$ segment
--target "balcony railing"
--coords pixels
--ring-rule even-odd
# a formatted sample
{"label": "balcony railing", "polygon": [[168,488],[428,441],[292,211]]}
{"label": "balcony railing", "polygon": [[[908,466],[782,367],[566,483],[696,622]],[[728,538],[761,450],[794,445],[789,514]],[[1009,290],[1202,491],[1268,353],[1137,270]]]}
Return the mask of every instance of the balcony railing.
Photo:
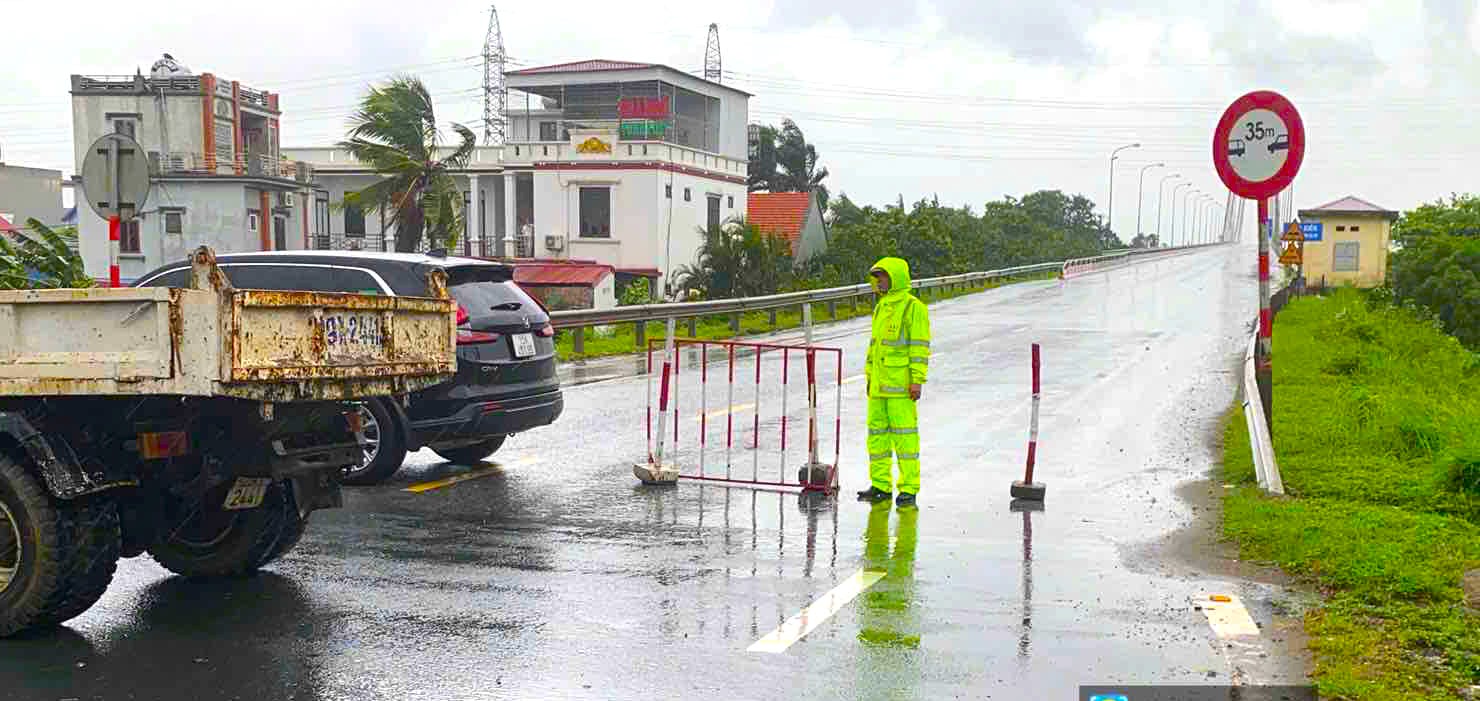
{"label": "balcony railing", "polygon": [[169,152],[160,154],[151,153],[151,159],[155,160],[155,171],[160,174],[173,175],[244,175],[287,179],[308,182],[312,179],[312,167],[298,162],[279,159],[267,154],[250,154],[228,157],[188,152]]}
{"label": "balcony railing", "polygon": [[200,77],[193,75],[155,78],[137,75],[91,75],[77,76],[74,82],[74,90],[83,91],[124,92],[156,91],[162,89],[169,92],[199,92],[201,88]]}
{"label": "balcony railing", "polygon": [[380,234],[347,234],[341,233],[328,233],[310,234],[309,239],[310,248],[314,250],[357,251],[369,251],[382,252],[384,248],[384,240]]}

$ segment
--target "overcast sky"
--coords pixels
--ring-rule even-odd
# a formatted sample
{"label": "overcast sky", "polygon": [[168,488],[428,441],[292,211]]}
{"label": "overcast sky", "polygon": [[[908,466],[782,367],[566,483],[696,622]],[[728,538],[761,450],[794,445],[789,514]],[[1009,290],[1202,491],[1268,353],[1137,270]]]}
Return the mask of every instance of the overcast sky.
{"label": "overcast sky", "polygon": [[[726,81],[756,94],[750,105],[752,122],[793,118],[820,151],[831,190],[874,205],[937,195],[946,204],[972,204],[1046,188],[1086,194],[1104,210],[1111,148],[1136,141],[1144,147],[1124,152],[1115,172],[1115,229],[1124,236],[1135,234],[1137,178],[1144,164],[1165,162],[1147,172],[1142,229],[1155,232],[1156,190],[1164,175],[1177,174],[1221,201],[1225,195],[1210,162],[1211,131],[1224,106],[1249,89],[1276,89],[1295,101],[1307,126],[1309,149],[1293,195],[1297,206],[1310,207],[1351,193],[1395,210],[1477,187],[1480,134],[1477,130],[1480,19],[1475,0],[1324,2],[1236,0],[1205,11],[1180,0],[987,2],[980,0],[748,2],[518,2],[498,3],[506,51],[521,66],[594,58],[657,62],[693,72],[702,68],[707,24],[719,23]],[[68,74],[131,74],[167,51],[192,68],[282,94],[284,146],[326,145],[341,137],[346,114],[367,82],[399,70],[419,74],[435,89],[441,119],[477,124],[481,117],[481,54],[489,5],[453,0],[418,5],[372,0],[351,3],[264,1],[247,6],[157,0],[121,16],[117,2],[20,3],[6,9],[5,77],[0,85],[0,148],[7,163],[72,170]]]}

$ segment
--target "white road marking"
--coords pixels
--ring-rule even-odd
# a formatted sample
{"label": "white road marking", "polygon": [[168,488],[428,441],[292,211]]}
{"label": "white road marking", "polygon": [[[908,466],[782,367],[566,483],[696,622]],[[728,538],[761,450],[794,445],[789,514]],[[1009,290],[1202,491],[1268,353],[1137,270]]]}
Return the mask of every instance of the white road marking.
{"label": "white road marking", "polygon": [[875,570],[860,570],[849,578],[786,621],[777,628],[751,645],[747,652],[780,653],[811,632],[853,600],[859,594],[875,584],[885,576],[886,572]]}
{"label": "white road marking", "polygon": [[841,384],[849,384],[860,381],[864,380],[866,377],[866,375],[860,374],[846,378],[841,381]]}
{"label": "white road marking", "polygon": [[1204,597],[1200,604],[1215,634],[1220,638],[1227,638],[1245,636],[1258,636],[1261,632],[1238,597],[1230,595],[1218,595],[1229,600],[1225,601],[1215,600],[1213,596]]}

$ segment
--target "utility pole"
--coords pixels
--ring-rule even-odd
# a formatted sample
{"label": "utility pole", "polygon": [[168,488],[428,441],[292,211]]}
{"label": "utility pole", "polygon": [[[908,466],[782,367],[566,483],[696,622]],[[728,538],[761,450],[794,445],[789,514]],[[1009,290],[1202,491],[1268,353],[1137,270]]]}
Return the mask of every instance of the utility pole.
{"label": "utility pole", "polygon": [[1140,143],[1132,143],[1112,150],[1110,161],[1109,190],[1107,200],[1107,211],[1106,226],[1112,235],[1114,235],[1113,211],[1113,198],[1114,166],[1118,153],[1123,150],[1140,147]]}
{"label": "utility pole", "polygon": [[1141,168],[1138,185],[1137,215],[1136,236],[1140,238],[1143,234],[1141,224],[1141,217],[1142,205],[1144,198],[1144,179],[1146,172],[1150,169],[1155,168],[1164,167],[1165,163],[1160,163],[1149,164]]}
{"label": "utility pole", "polygon": [[1182,177],[1178,174],[1172,174],[1164,176],[1158,185],[1158,200],[1156,230],[1156,235],[1159,246],[1170,246],[1169,242],[1162,235],[1161,224],[1162,220],[1162,212],[1163,190],[1165,183],[1169,180]]}

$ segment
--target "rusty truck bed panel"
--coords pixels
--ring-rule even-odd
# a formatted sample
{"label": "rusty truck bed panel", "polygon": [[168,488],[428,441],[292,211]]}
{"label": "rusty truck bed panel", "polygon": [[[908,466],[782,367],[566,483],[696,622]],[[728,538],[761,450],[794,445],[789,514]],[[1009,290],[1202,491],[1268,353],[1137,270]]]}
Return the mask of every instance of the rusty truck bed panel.
{"label": "rusty truck bed panel", "polygon": [[0,291],[0,396],[143,395],[227,396],[272,401],[352,398],[409,392],[448,380],[456,370],[454,303],[450,299],[229,289],[212,264],[194,276],[198,288],[149,288]]}

